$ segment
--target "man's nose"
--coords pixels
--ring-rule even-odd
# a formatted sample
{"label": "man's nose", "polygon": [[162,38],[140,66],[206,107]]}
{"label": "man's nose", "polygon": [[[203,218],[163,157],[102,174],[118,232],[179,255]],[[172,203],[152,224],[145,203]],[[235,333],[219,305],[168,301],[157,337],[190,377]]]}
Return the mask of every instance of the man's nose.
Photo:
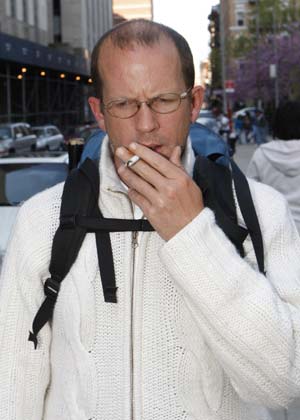
{"label": "man's nose", "polygon": [[146,133],[147,132],[151,132],[159,127],[159,125],[157,115],[147,104],[148,103],[144,102],[140,104],[140,106],[139,110],[135,116],[136,122],[136,127],[138,131]]}

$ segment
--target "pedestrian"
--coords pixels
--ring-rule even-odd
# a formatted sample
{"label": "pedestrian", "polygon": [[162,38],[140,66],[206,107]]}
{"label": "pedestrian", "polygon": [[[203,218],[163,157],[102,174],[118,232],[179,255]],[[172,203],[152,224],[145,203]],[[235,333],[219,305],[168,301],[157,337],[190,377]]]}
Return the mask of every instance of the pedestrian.
{"label": "pedestrian", "polygon": [[253,119],[252,119],[250,114],[247,110],[243,117],[243,127],[244,135],[246,143],[251,143],[253,139],[254,134],[253,131]]}
{"label": "pedestrian", "polygon": [[245,134],[243,128],[244,128],[243,117],[242,115],[238,115],[234,120],[234,127],[236,134],[237,132],[238,140],[239,144],[246,144],[246,139]]}
{"label": "pedestrian", "polygon": [[262,110],[256,108],[255,113],[255,117],[253,123],[253,131],[255,143],[258,145],[260,145],[266,142],[267,132],[267,124],[266,119]]}
{"label": "pedestrian", "polygon": [[300,232],[300,150],[300,101],[288,101],[280,105],[275,114],[273,125],[273,130],[274,140],[260,146],[254,153],[247,170],[247,175],[252,178],[258,181],[269,185],[273,187],[284,195],[288,202],[299,232]]}
{"label": "pedestrian", "polygon": [[[100,180],[99,206],[105,218],[131,219],[145,217],[156,230],[148,233],[112,232],[110,236],[115,267],[117,303],[104,302],[94,234],[87,234],[76,261],[62,283],[51,324],[47,323],[40,332],[36,350],[27,339],[29,327],[44,298],[43,284],[48,276],[53,236],[58,226],[63,185],[59,185],[34,197],[21,207],[4,263],[1,280],[0,321],[0,418],[7,420],[25,419],[36,420],[72,419],[139,420],[210,419],[235,420],[272,419],[267,408],[286,406],[300,395],[300,318],[299,314],[300,242],[284,200],[274,189],[252,181],[250,185],[263,234],[267,276],[258,271],[251,240],[246,238],[244,259],[217,224],[213,211],[204,205],[200,189],[191,176],[195,159],[188,136],[190,123],[197,119],[203,98],[203,88],[194,85],[194,68],[190,49],[183,37],[168,27],[147,20],[132,20],[115,27],[103,36],[95,47],[92,56],[92,76],[96,95],[88,100],[98,124],[107,134],[102,142],[99,166]],[[74,220],[70,217],[66,222],[71,230]],[[238,211],[239,225],[245,223]]]}

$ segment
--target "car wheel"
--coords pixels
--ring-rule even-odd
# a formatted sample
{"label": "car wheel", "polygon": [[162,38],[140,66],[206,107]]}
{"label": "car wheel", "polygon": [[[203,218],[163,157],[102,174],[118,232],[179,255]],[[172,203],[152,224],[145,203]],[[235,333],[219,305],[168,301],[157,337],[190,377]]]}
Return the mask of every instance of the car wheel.
{"label": "car wheel", "polygon": [[31,151],[36,151],[36,145],[34,144],[35,145],[31,145]]}

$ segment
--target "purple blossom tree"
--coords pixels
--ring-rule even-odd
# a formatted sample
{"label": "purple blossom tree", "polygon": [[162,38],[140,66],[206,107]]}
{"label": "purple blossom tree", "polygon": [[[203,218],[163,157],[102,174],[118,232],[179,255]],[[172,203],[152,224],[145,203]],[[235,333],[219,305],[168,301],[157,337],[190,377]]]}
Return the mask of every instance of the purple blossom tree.
{"label": "purple blossom tree", "polygon": [[249,103],[254,103],[259,99],[264,103],[269,103],[274,101],[275,95],[275,82],[270,76],[270,64],[277,64],[278,87],[280,100],[285,98],[300,99],[300,24],[291,24],[277,35],[269,34],[260,39],[258,45],[242,59],[236,60],[230,71],[230,77],[235,80],[236,89],[233,100],[242,100]]}

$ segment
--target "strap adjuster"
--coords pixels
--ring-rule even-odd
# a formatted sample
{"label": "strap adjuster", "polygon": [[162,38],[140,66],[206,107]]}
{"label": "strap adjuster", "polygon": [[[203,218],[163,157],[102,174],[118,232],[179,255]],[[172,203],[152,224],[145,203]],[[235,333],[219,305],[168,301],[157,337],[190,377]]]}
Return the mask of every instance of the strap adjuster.
{"label": "strap adjuster", "polygon": [[60,217],[60,227],[63,229],[74,229],[76,226],[76,215],[64,215]]}
{"label": "strap adjuster", "polygon": [[46,296],[55,301],[56,301],[60,288],[60,282],[57,281],[52,278],[48,278],[45,283],[44,286],[44,292]]}

